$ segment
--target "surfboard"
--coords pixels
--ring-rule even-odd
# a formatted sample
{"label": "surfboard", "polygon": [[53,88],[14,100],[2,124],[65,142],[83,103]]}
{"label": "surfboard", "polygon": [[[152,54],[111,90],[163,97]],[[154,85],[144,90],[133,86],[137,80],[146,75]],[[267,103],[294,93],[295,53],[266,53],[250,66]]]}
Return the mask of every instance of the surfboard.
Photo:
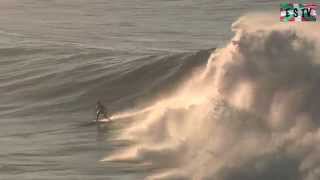
{"label": "surfboard", "polygon": [[104,118],[97,121],[100,122],[109,122],[113,120],[113,118],[112,120],[110,116],[109,118]]}

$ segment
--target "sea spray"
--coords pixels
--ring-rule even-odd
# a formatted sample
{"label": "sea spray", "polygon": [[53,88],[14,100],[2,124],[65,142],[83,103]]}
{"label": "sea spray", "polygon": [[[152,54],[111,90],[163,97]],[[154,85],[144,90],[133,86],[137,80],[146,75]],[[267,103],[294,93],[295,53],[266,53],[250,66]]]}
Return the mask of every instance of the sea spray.
{"label": "sea spray", "polygon": [[181,87],[177,89],[175,95],[158,100],[148,111],[143,111],[136,120],[123,130],[121,138],[132,141],[133,145],[117,151],[112,155],[103,159],[107,161],[132,161],[156,168],[157,172],[152,170],[146,179],[183,179],[256,180],[284,179],[297,180],[316,180],[320,178],[320,131],[319,127],[320,87],[319,45],[320,37],[314,28],[320,26],[307,24],[299,25],[274,23],[271,17],[265,14],[257,16],[250,15],[240,18],[233,26],[235,36],[230,43],[212,54],[205,69],[189,78]]}

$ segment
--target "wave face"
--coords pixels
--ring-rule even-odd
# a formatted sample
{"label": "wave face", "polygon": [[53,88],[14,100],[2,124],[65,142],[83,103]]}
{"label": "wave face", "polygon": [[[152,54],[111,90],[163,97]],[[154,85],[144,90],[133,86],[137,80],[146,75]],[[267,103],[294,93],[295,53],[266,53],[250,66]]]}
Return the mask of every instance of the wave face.
{"label": "wave face", "polygon": [[[185,52],[178,53],[158,51],[135,52],[120,50],[116,50],[66,43],[35,42],[29,39],[26,44],[16,44],[20,46],[0,44],[0,71],[3,75],[0,79],[0,92],[1,96],[0,113],[0,140],[1,144],[0,159],[0,179],[24,179],[28,177],[35,179],[87,179],[123,179],[124,175],[131,179],[140,179],[140,169],[127,164],[107,163],[97,163],[110,149],[115,149],[122,144],[112,139],[121,129],[123,121],[99,126],[91,122],[95,116],[94,108],[97,100],[101,100],[113,112],[132,107],[135,103],[157,98],[158,94],[165,92],[170,93],[196,68],[205,66],[212,50],[205,50],[193,53]],[[131,169],[132,175],[122,169]],[[117,117],[123,119],[132,115]]]}
{"label": "wave face", "polygon": [[249,15],[238,20],[233,26],[236,35],[227,46],[214,52],[209,59],[206,67],[193,73],[186,82],[178,87],[173,95],[161,97],[140,113],[132,114],[133,121],[127,126],[117,138],[131,141],[132,144],[102,160],[107,161],[130,161],[141,164],[150,169],[146,179],[179,179],[262,180],[279,179],[302,180],[316,180],[320,178],[320,143],[319,114],[320,100],[318,94],[320,90],[319,41],[319,33],[313,31],[320,26],[308,24],[294,25],[273,23],[266,15]]}

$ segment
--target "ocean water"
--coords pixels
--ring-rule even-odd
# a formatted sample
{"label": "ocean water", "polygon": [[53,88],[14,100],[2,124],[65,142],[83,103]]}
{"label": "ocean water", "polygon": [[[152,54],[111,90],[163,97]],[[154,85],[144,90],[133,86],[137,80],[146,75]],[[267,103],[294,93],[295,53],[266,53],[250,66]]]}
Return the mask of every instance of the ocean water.
{"label": "ocean water", "polygon": [[[232,180],[319,180],[320,170],[319,91],[319,41],[318,24],[279,24],[279,1],[249,0],[206,0],[202,1],[182,0],[149,1],[137,0],[69,0],[65,1],[53,0],[0,0],[0,179],[7,180],[97,180],[184,179],[205,180],[209,179]],[[102,101],[113,115],[111,122],[93,123],[95,116],[95,102]]]}

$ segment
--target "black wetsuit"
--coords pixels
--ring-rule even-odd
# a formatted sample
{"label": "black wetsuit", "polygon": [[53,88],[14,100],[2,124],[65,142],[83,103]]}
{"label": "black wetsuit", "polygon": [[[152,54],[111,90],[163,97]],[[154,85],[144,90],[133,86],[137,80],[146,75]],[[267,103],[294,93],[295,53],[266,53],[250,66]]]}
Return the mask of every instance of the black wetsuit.
{"label": "black wetsuit", "polygon": [[97,115],[96,116],[96,121],[100,120],[99,119],[99,116],[102,115],[103,115],[104,118],[108,118],[107,113],[107,109],[102,105],[103,104],[98,101],[96,107],[96,111]]}

